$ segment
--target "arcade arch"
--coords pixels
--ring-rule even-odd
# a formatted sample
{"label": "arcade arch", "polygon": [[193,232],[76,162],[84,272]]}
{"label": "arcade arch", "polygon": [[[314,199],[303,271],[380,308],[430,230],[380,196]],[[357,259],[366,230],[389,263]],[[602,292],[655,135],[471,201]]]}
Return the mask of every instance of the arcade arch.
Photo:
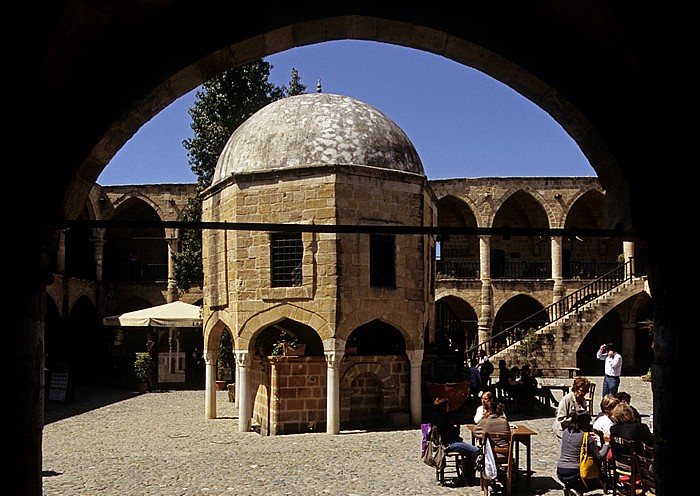
{"label": "arcade arch", "polygon": [[[82,204],[86,190],[114,151],[158,110],[220,68],[279,49],[289,48],[299,39],[308,43],[349,36],[365,39],[389,38],[395,42],[439,52],[461,63],[469,63],[516,87],[548,111],[574,135],[587,156],[594,157],[596,171],[613,195],[611,214],[631,227],[652,225],[673,210],[664,206],[665,198],[650,201],[643,179],[635,179],[633,169],[650,151],[637,145],[658,132],[656,153],[667,143],[661,129],[642,118],[638,103],[659,80],[653,76],[647,44],[634,34],[638,26],[654,20],[643,12],[616,11],[614,17],[606,5],[593,12],[563,12],[549,7],[506,9],[495,16],[489,8],[476,10],[464,23],[445,23],[441,16],[425,15],[428,9],[390,12],[376,6],[313,6],[312,10],[296,9],[293,20],[275,25],[280,31],[270,32],[269,19],[208,12],[209,18],[194,24],[187,15],[145,15],[137,9],[115,22],[101,10],[84,9],[82,16],[65,15],[61,9],[39,14],[39,22],[29,23],[43,45],[33,60],[27,53],[26,74],[42,75],[30,81],[30,87],[38,90],[34,103],[36,128],[29,126],[28,139],[35,137],[38,126],[54,130],[46,135],[45,154],[58,154],[51,163],[70,164],[91,149],[79,167],[55,168],[33,186],[40,198],[45,198],[48,217],[72,218]],[[676,247],[664,248],[664,230],[661,235],[649,234],[657,251],[652,281],[655,286],[664,284],[655,313],[663,352],[662,366],[674,367],[678,341],[684,341],[687,316],[673,296],[680,295],[671,283],[679,281],[680,266],[671,256]],[[673,487],[676,438],[669,413],[658,407],[657,423],[669,428],[669,436],[657,445],[663,465],[660,471],[662,487]],[[44,233],[38,229],[37,215],[26,215],[33,223],[22,232],[34,235],[18,247],[18,253],[32,245],[19,266],[36,264],[36,245]],[[34,310],[25,319],[41,330],[36,290],[25,289],[24,300]],[[196,30],[186,41],[193,44],[186,50],[177,37],[167,38],[173,44],[163,43],[164,34],[181,31],[189,26]],[[122,94],[123,98],[102,100],[106,105],[96,105],[98,92],[104,95]],[[662,191],[678,179],[671,174],[662,174]],[[141,115],[135,103],[131,114],[124,111],[128,102],[141,101],[145,110]],[[26,434],[32,447],[41,446],[34,429]],[[41,407],[32,408],[33,426],[40,425]],[[536,50],[551,40],[556,32],[558,43],[549,50]],[[536,78],[536,74],[551,75],[556,88]],[[164,31],[162,21],[182,20],[180,25],[171,25]],[[661,383],[654,391],[673,398],[674,388],[665,394]],[[20,391],[36,391],[31,378]],[[101,22],[106,26],[96,38],[93,28]],[[181,56],[157,57],[162,49]],[[190,5],[180,2],[168,8],[187,9]],[[123,40],[140,50],[124,50]],[[523,36],[525,29],[539,34],[533,37]],[[39,153],[36,163],[50,163]],[[238,29],[233,23],[246,23],[248,29]],[[148,64],[147,60],[163,60],[163,64]],[[669,374],[665,385],[672,385],[673,374]],[[21,456],[17,459],[40,459],[35,456]],[[145,18],[150,29],[140,29]],[[27,336],[22,343],[28,347],[32,344]],[[98,57],[81,57],[86,53],[102,55]],[[123,28],[133,35],[122,38]],[[438,32],[434,26],[451,26]],[[42,365],[39,357],[30,365]],[[111,116],[124,116],[118,123]],[[191,60],[199,60],[190,71]],[[25,395],[21,403],[31,405]],[[590,44],[591,36],[601,43]],[[135,68],[142,68],[137,79]],[[627,129],[623,136],[617,130]]]}

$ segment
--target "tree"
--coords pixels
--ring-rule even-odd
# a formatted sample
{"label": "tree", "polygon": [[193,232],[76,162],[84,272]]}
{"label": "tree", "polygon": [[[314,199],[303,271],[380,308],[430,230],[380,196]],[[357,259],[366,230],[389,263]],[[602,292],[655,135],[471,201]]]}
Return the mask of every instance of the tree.
{"label": "tree", "polygon": [[287,96],[293,96],[307,93],[306,89],[307,85],[301,83],[301,79],[296,69],[292,66],[291,72],[291,76],[289,84],[289,89],[284,88]]}
{"label": "tree", "polygon": [[[304,93],[306,86],[302,85],[297,71],[293,68],[289,91],[285,87],[279,88],[268,81],[272,65],[260,59],[240,67],[228,70],[204,83],[201,91],[197,91],[194,106],[188,110],[192,120],[191,127],[194,132],[193,138],[184,141],[183,145],[188,153],[188,163],[197,177],[196,197],[190,199],[183,213],[182,220],[189,222],[201,222],[201,202],[200,193],[211,184],[217,161],[227,141],[236,128],[252,115],[265,106],[288,95]],[[183,229],[180,234],[181,245],[179,252],[173,255],[175,266],[175,280],[178,287],[185,292],[194,286],[200,286],[203,283],[201,229]]]}

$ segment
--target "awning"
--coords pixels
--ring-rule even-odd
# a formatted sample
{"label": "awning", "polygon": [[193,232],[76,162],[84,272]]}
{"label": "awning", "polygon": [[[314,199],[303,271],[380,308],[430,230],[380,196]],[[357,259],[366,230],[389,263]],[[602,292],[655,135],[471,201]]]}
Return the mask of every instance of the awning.
{"label": "awning", "polygon": [[180,301],[170,303],[166,304],[104,318],[103,324],[109,326],[138,327],[150,326],[151,327],[201,327],[203,323],[201,315],[201,307],[185,303]]}

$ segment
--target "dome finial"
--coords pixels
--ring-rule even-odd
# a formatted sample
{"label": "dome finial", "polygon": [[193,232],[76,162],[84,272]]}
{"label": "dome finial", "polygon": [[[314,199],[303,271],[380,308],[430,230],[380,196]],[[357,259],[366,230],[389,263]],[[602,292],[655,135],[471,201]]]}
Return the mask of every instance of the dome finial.
{"label": "dome finial", "polygon": [[318,78],[317,83],[317,93],[322,93],[321,82],[321,78]]}

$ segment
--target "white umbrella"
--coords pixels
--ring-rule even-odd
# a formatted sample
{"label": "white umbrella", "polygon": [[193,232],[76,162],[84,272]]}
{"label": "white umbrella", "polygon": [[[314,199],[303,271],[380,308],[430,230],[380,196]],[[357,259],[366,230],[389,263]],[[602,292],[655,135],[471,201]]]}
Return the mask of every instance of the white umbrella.
{"label": "white umbrella", "polygon": [[155,327],[201,327],[203,323],[201,315],[201,307],[189,304],[179,301],[113,316],[103,318],[103,324],[109,326],[140,327],[148,326]]}

